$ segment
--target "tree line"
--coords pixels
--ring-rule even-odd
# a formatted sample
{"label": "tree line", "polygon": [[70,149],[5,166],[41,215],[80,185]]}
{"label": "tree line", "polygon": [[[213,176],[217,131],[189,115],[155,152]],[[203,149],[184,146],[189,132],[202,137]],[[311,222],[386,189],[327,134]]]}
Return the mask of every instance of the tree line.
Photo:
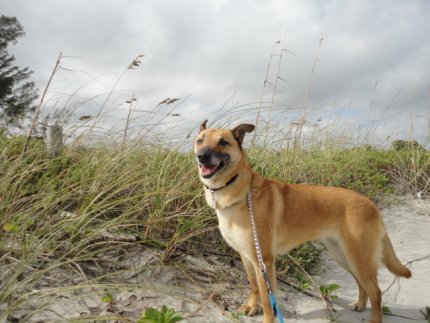
{"label": "tree line", "polygon": [[36,107],[34,103],[38,96],[38,92],[34,82],[30,78],[33,72],[28,67],[22,68],[16,65],[16,58],[8,52],[11,45],[15,45],[21,37],[25,35],[24,29],[16,17],[9,17],[2,15],[0,17],[0,130],[12,127],[16,127],[20,128],[24,119],[34,113]]}

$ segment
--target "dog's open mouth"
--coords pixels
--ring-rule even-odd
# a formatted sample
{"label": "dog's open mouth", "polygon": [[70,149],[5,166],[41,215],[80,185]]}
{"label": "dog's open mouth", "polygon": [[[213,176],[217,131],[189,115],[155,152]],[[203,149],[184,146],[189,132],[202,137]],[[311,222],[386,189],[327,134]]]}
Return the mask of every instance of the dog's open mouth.
{"label": "dog's open mouth", "polygon": [[209,178],[213,176],[217,173],[224,169],[228,163],[229,160],[227,158],[223,160],[221,160],[218,164],[212,165],[207,165],[199,164],[201,174],[203,178]]}

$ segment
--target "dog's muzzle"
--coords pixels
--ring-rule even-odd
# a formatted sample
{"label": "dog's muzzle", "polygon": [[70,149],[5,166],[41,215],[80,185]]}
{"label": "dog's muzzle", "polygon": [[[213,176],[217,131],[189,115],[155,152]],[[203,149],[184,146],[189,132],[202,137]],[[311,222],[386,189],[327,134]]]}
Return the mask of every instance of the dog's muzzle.
{"label": "dog's muzzle", "polygon": [[201,175],[204,178],[209,178],[213,176],[223,170],[227,165],[231,157],[227,154],[211,151],[213,150],[206,148],[208,149],[203,149],[197,153],[197,158]]}

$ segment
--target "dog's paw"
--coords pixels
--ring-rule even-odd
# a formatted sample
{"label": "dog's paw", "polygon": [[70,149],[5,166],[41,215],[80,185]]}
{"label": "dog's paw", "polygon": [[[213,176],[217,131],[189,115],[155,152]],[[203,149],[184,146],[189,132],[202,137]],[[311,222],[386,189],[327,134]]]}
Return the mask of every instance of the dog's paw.
{"label": "dog's paw", "polygon": [[350,303],[349,306],[350,310],[357,311],[357,312],[361,312],[366,309],[366,304],[363,304],[359,302],[352,302],[354,303]]}
{"label": "dog's paw", "polygon": [[248,316],[253,316],[260,313],[261,312],[261,308],[256,304],[254,305],[244,304],[238,309],[238,313],[244,314]]}

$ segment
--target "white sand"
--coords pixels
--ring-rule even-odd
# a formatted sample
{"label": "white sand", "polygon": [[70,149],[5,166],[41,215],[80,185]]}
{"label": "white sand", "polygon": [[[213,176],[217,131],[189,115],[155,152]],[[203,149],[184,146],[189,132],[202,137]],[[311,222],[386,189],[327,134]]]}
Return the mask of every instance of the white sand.
{"label": "white sand", "polygon": [[[91,316],[114,315],[125,318],[128,322],[137,320],[143,310],[151,306],[159,308],[166,305],[180,311],[186,318],[183,322],[195,323],[200,322],[233,322],[254,323],[262,321],[262,316],[234,318],[231,313],[245,301],[249,290],[244,273],[240,265],[234,267],[219,261],[217,257],[200,258],[184,255],[179,261],[167,266],[157,267],[156,262],[162,251],[141,248],[129,253],[130,269],[120,271],[112,277],[120,288],[111,288],[114,303],[110,304],[102,303],[103,286],[89,285],[85,278],[74,272],[68,272],[61,270],[51,272],[31,287],[33,291],[40,291],[17,311],[13,313],[13,318],[28,322],[63,322]],[[386,227],[398,256],[404,263],[428,256],[430,252],[430,201],[418,207],[412,199],[402,198],[391,207],[382,210]],[[388,306],[393,314],[404,317],[384,315],[384,323],[426,322],[419,311],[430,305],[430,257],[411,263],[412,279],[399,279],[383,296],[383,305]],[[315,278],[318,285],[336,283],[342,287],[335,293],[340,297],[334,302],[337,311],[334,315],[341,322],[365,322],[370,316],[369,306],[364,312],[359,313],[349,310],[347,304],[356,300],[358,293],[354,280],[331,260],[325,256],[322,273]],[[280,308],[287,322],[328,322],[321,300],[303,294],[283,284],[278,284]],[[394,276],[384,268],[380,272],[379,278],[381,289],[385,290],[392,283]],[[0,323],[10,322],[1,313],[7,304],[0,304]],[[67,288],[71,280],[77,285],[75,289]],[[51,291],[54,287],[67,287],[63,290]],[[23,318],[31,312],[35,314],[30,318]],[[180,261],[186,264],[181,270]],[[118,262],[125,263],[119,257]]]}

